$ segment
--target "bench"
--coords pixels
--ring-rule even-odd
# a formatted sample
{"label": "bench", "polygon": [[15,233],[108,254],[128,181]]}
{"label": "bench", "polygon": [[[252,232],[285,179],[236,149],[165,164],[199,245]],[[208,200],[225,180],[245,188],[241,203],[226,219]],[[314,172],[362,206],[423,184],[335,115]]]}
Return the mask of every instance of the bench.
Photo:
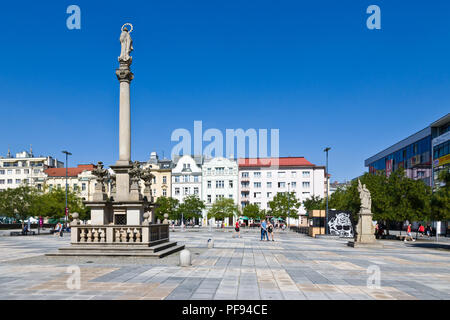
{"label": "bench", "polygon": [[10,236],[19,236],[30,235],[34,235],[36,234],[35,231],[12,231],[11,233],[10,231]]}

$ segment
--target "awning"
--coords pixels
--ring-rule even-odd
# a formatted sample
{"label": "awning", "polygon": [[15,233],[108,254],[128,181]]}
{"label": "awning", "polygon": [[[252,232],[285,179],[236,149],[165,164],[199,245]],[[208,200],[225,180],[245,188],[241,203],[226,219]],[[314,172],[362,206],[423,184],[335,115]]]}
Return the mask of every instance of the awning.
{"label": "awning", "polygon": [[244,216],[240,217],[239,219],[245,220],[249,220],[248,217]]}

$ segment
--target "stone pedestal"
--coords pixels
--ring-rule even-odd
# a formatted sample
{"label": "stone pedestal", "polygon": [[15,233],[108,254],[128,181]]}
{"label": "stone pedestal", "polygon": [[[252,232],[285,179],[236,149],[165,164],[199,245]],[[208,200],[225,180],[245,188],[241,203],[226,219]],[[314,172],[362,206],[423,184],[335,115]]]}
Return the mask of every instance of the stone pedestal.
{"label": "stone pedestal", "polygon": [[366,210],[362,209],[358,214],[359,218],[358,222],[356,226],[356,233],[354,241],[349,241],[347,246],[356,247],[383,247],[383,245],[377,242],[375,235],[375,228],[372,221],[372,214],[370,210]]}

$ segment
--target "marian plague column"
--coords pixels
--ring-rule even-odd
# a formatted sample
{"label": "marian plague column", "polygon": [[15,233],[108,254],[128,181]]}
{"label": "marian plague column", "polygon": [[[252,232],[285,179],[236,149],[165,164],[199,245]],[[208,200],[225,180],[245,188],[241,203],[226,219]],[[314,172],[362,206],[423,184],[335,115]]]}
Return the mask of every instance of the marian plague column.
{"label": "marian plague column", "polygon": [[[133,42],[131,36],[134,27],[129,23],[122,25],[119,41],[121,46],[120,56],[118,58],[119,66],[116,70],[116,75],[120,85],[119,112],[119,157],[115,164],[110,167],[113,173],[103,168],[103,163],[99,161],[93,173],[96,177],[96,186],[93,201],[84,202],[91,210],[91,224],[83,224],[79,221],[77,212],[73,214],[73,220],[71,224],[71,246],[59,249],[57,255],[142,256],[155,256],[160,257],[183,249],[185,245],[178,245],[174,242],[169,242],[169,227],[166,220],[161,224],[152,223],[152,212],[154,205],[151,193],[151,183],[154,175],[148,170],[143,170],[139,161],[131,161],[131,124],[130,85],[134,76],[130,69],[132,58],[130,54],[133,50]],[[141,193],[141,185],[145,185],[145,189]]]}

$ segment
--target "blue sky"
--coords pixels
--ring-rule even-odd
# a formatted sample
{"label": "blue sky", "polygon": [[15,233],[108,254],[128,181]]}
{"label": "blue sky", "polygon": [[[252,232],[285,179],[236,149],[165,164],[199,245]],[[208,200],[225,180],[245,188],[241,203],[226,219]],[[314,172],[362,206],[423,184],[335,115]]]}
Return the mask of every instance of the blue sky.
{"label": "blue sky", "polygon": [[[168,154],[176,143],[170,141],[171,132],[179,127],[193,131],[194,120],[203,120],[203,129],[217,128],[225,132],[226,128],[278,128],[280,132],[280,156],[304,156],[317,165],[325,165],[324,146],[331,146],[329,168],[334,180],[352,179],[366,170],[363,160],[426,126],[450,111],[450,24],[448,20],[450,1],[364,1],[336,0],[301,1],[169,0],[139,2],[103,1],[30,1],[1,3],[2,34],[0,84],[0,105],[2,117],[0,129],[0,155],[6,155],[7,149],[17,153],[32,144],[35,154],[51,155],[63,159],[62,149],[72,151],[71,164],[102,161],[109,165],[118,159],[118,83],[115,74],[120,47],[118,40],[122,24],[130,21],[134,26],[133,36],[134,48],[132,69],[135,75],[132,85],[132,160],[147,160],[151,151]],[[381,7],[381,30],[368,30],[366,9],[371,3]],[[81,30],[68,30],[66,7],[76,3],[81,9]]]}

